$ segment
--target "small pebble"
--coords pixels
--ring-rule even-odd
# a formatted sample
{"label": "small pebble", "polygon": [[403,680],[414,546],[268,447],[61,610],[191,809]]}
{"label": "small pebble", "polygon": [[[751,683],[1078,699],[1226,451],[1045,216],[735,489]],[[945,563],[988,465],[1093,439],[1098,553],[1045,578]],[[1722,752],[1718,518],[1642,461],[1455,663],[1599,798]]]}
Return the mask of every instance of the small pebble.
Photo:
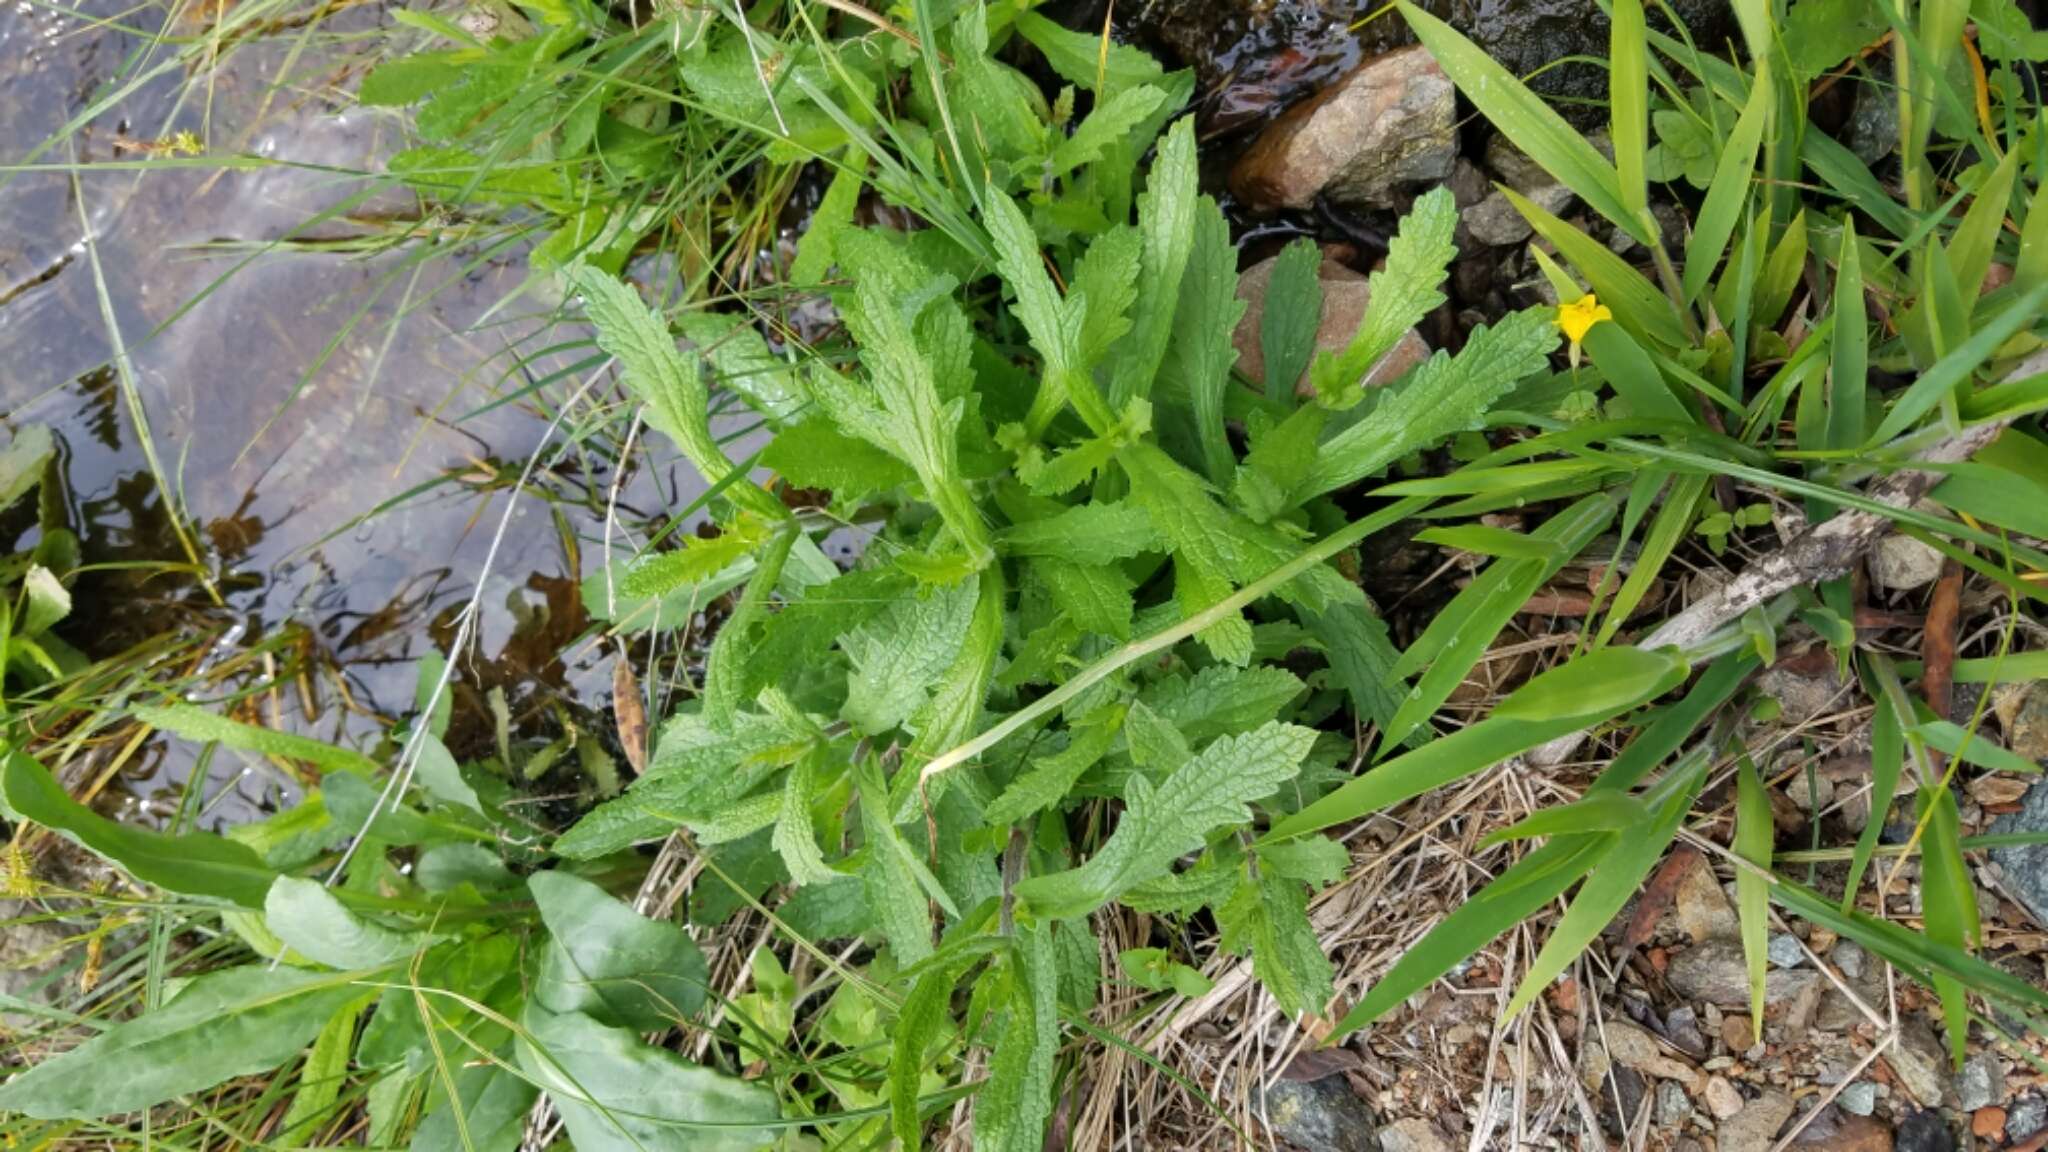
{"label": "small pebble", "polygon": [[1678,1128],[1692,1113],[1693,1109],[1690,1097],[1684,1087],[1675,1081],[1664,1080],[1658,1083],[1656,1094],[1656,1109],[1658,1123],[1667,1128]]}
{"label": "small pebble", "polygon": [[1956,1088],[1961,1111],[1973,1112],[2001,1103],[2005,1095],[2005,1075],[1995,1053],[1981,1052],[1967,1059],[1956,1079]]}
{"label": "small pebble", "polygon": [[2006,1123],[2006,1130],[2009,1138],[2016,1142],[2030,1138],[2048,1128],[2048,1101],[2038,1097],[2027,1097],[2013,1103],[2009,1108]]}
{"label": "small pebble", "polygon": [[1836,1098],[1836,1102],[1844,1111],[1855,1115],[1866,1116],[1872,1115],[1875,1110],[1877,1087],[1874,1083],[1867,1081],[1859,1081],[1846,1087]]}
{"label": "small pebble", "polygon": [[1787,933],[1777,933],[1770,936],[1768,944],[1768,957],[1771,964],[1782,969],[1797,968],[1805,962],[1805,953],[1798,939]]}
{"label": "small pebble", "polygon": [[1715,1076],[1710,1079],[1704,1094],[1708,1109],[1715,1118],[1724,1120],[1735,1115],[1743,1110],[1745,1102],[1738,1089],[1726,1078]]}
{"label": "small pebble", "polygon": [[1860,978],[1864,970],[1867,955],[1861,947],[1853,941],[1845,939],[1838,942],[1830,953],[1829,958],[1840,970],[1843,976],[1851,980]]}

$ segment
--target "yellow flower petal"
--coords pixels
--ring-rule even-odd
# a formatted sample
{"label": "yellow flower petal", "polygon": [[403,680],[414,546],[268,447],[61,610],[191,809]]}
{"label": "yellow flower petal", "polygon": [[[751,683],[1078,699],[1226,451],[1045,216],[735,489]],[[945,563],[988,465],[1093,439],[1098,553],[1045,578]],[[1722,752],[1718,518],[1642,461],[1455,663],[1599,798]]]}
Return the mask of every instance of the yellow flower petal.
{"label": "yellow flower petal", "polygon": [[1596,297],[1589,293],[1577,300],[1559,306],[1557,324],[1575,348],[1597,322],[1613,319],[1610,309],[1599,303]]}

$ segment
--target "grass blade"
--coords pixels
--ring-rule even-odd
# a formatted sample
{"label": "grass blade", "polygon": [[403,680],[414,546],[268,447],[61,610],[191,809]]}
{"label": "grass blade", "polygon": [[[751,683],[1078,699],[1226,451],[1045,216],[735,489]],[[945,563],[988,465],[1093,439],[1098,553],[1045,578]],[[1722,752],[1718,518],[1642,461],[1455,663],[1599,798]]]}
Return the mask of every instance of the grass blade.
{"label": "grass blade", "polygon": [[1827,396],[1826,445],[1835,449],[1851,449],[1863,442],[1867,403],[1868,321],[1865,305],[1860,251],[1852,214],[1845,216],[1833,306],[1835,322],[1830,352],[1829,386]]}
{"label": "grass blade", "polygon": [[1718,159],[1715,173],[1686,247],[1682,287],[1685,300],[1696,300],[1719,262],[1746,202],[1769,112],[1772,89],[1761,81],[1753,86],[1748,100]]}
{"label": "grass blade", "polygon": [[1648,146],[1648,107],[1649,87],[1645,16],[1641,0],[1615,0],[1611,6],[1610,73],[1610,133],[1615,152],[1618,189],[1623,206],[1638,220],[1648,211],[1646,157]]}
{"label": "grass blade", "polygon": [[[1750,995],[1753,1044],[1761,1042],[1768,952],[1768,878],[1775,836],[1770,803],[1752,760],[1745,754],[1741,759],[1738,771],[1734,851],[1755,868],[1737,869],[1737,909]],[[1873,813],[1873,823],[1882,822]]]}
{"label": "grass blade", "polygon": [[2039,318],[2044,304],[2048,304],[2048,283],[2035,287],[1929,368],[1897,400],[1865,447],[1874,448],[1904,433],[1954,391],[2006,341]]}

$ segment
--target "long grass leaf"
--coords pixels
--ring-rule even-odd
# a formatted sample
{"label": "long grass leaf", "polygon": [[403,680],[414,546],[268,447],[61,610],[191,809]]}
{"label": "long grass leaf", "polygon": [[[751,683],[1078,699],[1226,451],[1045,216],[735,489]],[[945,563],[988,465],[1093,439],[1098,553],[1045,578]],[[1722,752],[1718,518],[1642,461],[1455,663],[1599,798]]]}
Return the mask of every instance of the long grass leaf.
{"label": "long grass leaf", "polygon": [[1682,278],[1683,295],[1688,302],[1697,299],[1719,262],[1747,199],[1755,171],[1756,160],[1769,114],[1771,87],[1759,81],[1752,89],[1750,97],[1721,151],[1716,170],[1686,246],[1686,263]]}
{"label": "long grass leaf", "polygon": [[1753,1044],[1762,1041],[1765,983],[1768,961],[1768,872],[1774,847],[1775,831],[1770,803],[1752,760],[1745,754],[1740,761],[1737,778],[1736,823],[1734,853],[1753,867],[1737,870],[1737,910],[1750,998]]}
{"label": "long grass leaf", "polygon": [[2048,283],[2033,288],[1934,364],[1900,395],[1865,447],[1874,448],[1903,434],[1959,387],[2010,338],[2039,319],[2044,304],[2048,304]]}
{"label": "long grass leaf", "polygon": [[1641,0],[1614,0],[1610,9],[1610,136],[1614,147],[1618,189],[1623,207],[1639,220],[1649,208],[1646,169],[1650,93],[1645,16]]}

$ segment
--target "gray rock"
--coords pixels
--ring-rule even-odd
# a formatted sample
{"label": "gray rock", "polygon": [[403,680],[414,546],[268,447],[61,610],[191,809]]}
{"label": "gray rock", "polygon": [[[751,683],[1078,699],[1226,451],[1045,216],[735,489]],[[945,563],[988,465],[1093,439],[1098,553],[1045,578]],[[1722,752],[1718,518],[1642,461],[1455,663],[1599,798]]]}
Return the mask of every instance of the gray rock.
{"label": "gray rock", "polygon": [[1995,703],[2008,748],[2023,757],[2048,767],[2048,684],[2036,682],[2020,690],[2001,693]]}
{"label": "gray rock", "polygon": [[[1665,976],[1674,991],[1689,1000],[1703,1001],[1725,1007],[1747,1007],[1749,1000],[1747,969],[1740,941],[1712,940],[1685,950],[1673,956]],[[1765,1000],[1767,1006],[1783,1003],[1800,995],[1820,981],[1820,974],[1810,969],[1778,969],[1766,973]]]}
{"label": "gray rock", "polygon": [[1853,1115],[1868,1116],[1874,1113],[1878,1087],[1870,1081],[1858,1081],[1845,1087],[1835,1101],[1842,1110]]}
{"label": "gray rock", "polygon": [[1454,1152],[1451,1143],[1428,1121],[1422,1118],[1410,1117],[1392,1123],[1380,1132],[1380,1147],[1383,1152]]}
{"label": "gray rock", "polygon": [[1990,1052],[1979,1052],[1966,1060],[1955,1081],[1959,1108],[1966,1113],[2002,1103],[2006,1094],[2005,1074],[1997,1056]]}
{"label": "gray rock", "polygon": [[1936,1111],[1915,1111],[1900,1122],[1895,1131],[1895,1152],[1954,1152],[1956,1145],[1955,1135]]}
{"label": "gray rock", "polygon": [[1942,1103],[1949,1083],[1949,1059],[1947,1050],[1924,1020],[1915,1016],[1900,1020],[1899,1040],[1887,1050],[1885,1057],[1899,1083],[1911,1098],[1925,1108],[1936,1108]]}
{"label": "gray rock", "polygon": [[1417,45],[1372,58],[1266,127],[1229,176],[1232,192],[1255,209],[1308,209],[1321,197],[1340,204],[1393,207],[1401,189],[1448,178],[1457,154],[1454,87],[1428,52]]}
{"label": "gray rock", "polygon": [[1898,138],[1898,104],[1895,92],[1883,85],[1859,85],[1851,122],[1848,146],[1866,165],[1875,165],[1895,149]]}
{"label": "gray rock", "polygon": [[[1323,293],[1322,312],[1316,338],[1317,349],[1336,352],[1347,346],[1358,330],[1371,297],[1367,276],[1326,258],[1320,266],[1319,276]],[[1247,306],[1233,333],[1233,343],[1239,355],[1236,366],[1250,381],[1263,388],[1265,382],[1260,333],[1264,315],[1265,297],[1278,256],[1250,267],[1239,278],[1237,293]],[[1365,382],[1368,387],[1390,382],[1430,355],[1430,347],[1413,328],[1366,375]],[[1306,386],[1306,374],[1295,383],[1298,390]]]}
{"label": "gray rock", "polygon": [[[1572,192],[1519,150],[1505,136],[1497,135],[1488,140],[1485,153],[1486,165],[1499,181],[1553,214],[1561,213],[1575,200]],[[1464,213],[1463,220],[1471,237],[1483,244],[1502,246],[1520,243],[1532,234],[1532,227],[1502,192],[1494,190],[1478,204]]]}
{"label": "gray rock", "polygon": [[1852,981],[1860,978],[1864,971],[1867,958],[1867,954],[1859,944],[1845,938],[1838,941],[1829,954],[1829,958],[1840,970],[1843,976]]}
{"label": "gray rock", "polygon": [[1668,1128],[1677,1128],[1689,1118],[1693,1110],[1690,1096],[1684,1087],[1674,1081],[1660,1081],[1656,1090],[1656,1119],[1659,1124]]}
{"label": "gray rock", "polygon": [[1891,591],[1911,591],[1933,583],[1940,575],[1945,559],[1941,553],[1928,545],[1904,535],[1893,534],[1882,538],[1869,554],[1867,566],[1870,577],[1878,587]]}
{"label": "gray rock", "polygon": [[2015,1143],[2025,1140],[2048,1128],[2048,1101],[2038,1097],[2028,1097],[2014,1102],[2007,1111],[2006,1134],[2009,1140]]}
{"label": "gray rock", "polygon": [[1678,1007],[1669,1013],[1665,1021],[1664,1036],[1669,1042],[1682,1051],[1696,1058],[1703,1058],[1710,1053],[1711,1047],[1700,1027],[1698,1012],[1688,1005]]}
{"label": "gray rock", "polygon": [[1776,1091],[1766,1091],[1721,1125],[1718,1143],[1719,1152],[1766,1152],[1775,1142],[1777,1134],[1794,1111],[1794,1102],[1790,1096]]}
{"label": "gray rock", "polygon": [[1262,1089],[1262,1117],[1274,1139],[1308,1149],[1334,1149],[1340,1152],[1377,1152],[1381,1146],[1377,1136],[1378,1120],[1371,1108],[1352,1090],[1346,1077],[1340,1074],[1311,1081],[1277,1080]]}
{"label": "gray rock", "polygon": [[[2048,925],[2048,843],[1992,848],[1989,853],[1991,860],[2000,867],[2005,888],[2043,925]],[[1992,834],[2048,831],[2048,781],[2033,784],[2022,798],[2020,811],[1999,816],[1988,826]]]}
{"label": "gray rock", "polygon": [[1767,670],[1757,678],[1757,686],[1763,694],[1777,701],[1781,708],[1781,722],[1788,725],[1798,725],[1847,706],[1854,699],[1832,664],[1818,675],[1803,675],[1782,665]]}
{"label": "gray rock", "polygon": [[1786,933],[1774,933],[1769,936],[1767,949],[1769,962],[1776,967],[1783,969],[1797,968],[1805,964],[1806,956],[1798,938]]}

